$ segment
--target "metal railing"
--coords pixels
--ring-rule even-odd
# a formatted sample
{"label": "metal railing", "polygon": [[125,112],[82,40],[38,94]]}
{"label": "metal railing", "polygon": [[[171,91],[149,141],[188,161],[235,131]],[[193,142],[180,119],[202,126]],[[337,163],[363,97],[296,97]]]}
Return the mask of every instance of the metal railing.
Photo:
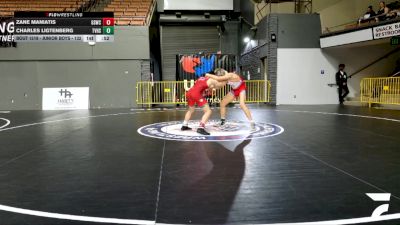
{"label": "metal railing", "polygon": [[400,105],[400,77],[387,77],[382,78],[365,78],[361,80],[360,87],[361,97],[360,102],[367,103],[371,107],[372,104],[381,104]]}
{"label": "metal railing", "polygon": [[153,0],[150,7],[149,12],[146,18],[145,23],[146,26],[150,26],[151,22],[155,9],[157,1],[155,0]]}
{"label": "metal railing", "polygon": [[[180,81],[158,81],[154,82],[148,81],[138,82],[136,85],[137,96],[136,101],[138,105],[146,105],[150,107],[153,105],[166,104],[179,104],[186,105],[186,92],[187,86],[190,86],[190,82]],[[245,81],[247,86],[246,95],[246,103],[266,103],[270,102],[270,95],[271,85],[269,81],[263,80],[248,80],[250,81]],[[207,98],[210,103],[219,103],[227,93],[231,90],[229,86],[222,87],[223,88],[213,91]]]}
{"label": "metal railing", "polygon": [[[372,27],[381,25],[395,21],[400,20],[400,11],[398,10],[392,10],[392,11],[372,17],[366,18],[360,18],[341,24],[335,26],[327,27],[322,31],[323,35],[327,35],[333,33],[347,31],[355,30],[360,29],[364,29],[368,27]],[[388,17],[384,19],[386,20],[380,20],[378,19],[382,17]],[[395,16],[396,13],[399,16]],[[394,18],[390,18],[389,16],[393,17]]]}

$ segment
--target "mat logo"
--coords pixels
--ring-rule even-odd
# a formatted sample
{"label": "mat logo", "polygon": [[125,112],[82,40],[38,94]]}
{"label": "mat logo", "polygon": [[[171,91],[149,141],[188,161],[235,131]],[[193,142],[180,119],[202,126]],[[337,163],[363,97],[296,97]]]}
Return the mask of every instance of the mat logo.
{"label": "mat logo", "polygon": [[[389,193],[367,193],[365,194],[373,200],[373,201],[380,202],[389,202],[390,200],[391,194]],[[382,204],[374,210],[371,216],[372,217],[378,217],[382,215],[384,213],[388,212],[389,206],[389,204]]]}
{"label": "mat logo", "polygon": [[63,104],[71,104],[75,101],[72,98],[72,92],[71,92],[66,89],[60,89],[59,93],[62,98],[58,99],[58,103]]}
{"label": "mat logo", "polygon": [[59,92],[61,97],[62,96],[63,96],[64,93],[64,98],[71,98],[73,94],[69,91],[66,89],[65,90],[61,89]]}
{"label": "mat logo", "polygon": [[248,122],[238,121],[232,121],[223,126],[218,126],[219,121],[211,120],[206,128],[211,134],[210,136],[205,136],[197,133],[196,130],[198,126],[198,122],[190,122],[189,125],[192,129],[191,131],[181,131],[182,121],[176,121],[157,123],[144,126],[138,129],[138,133],[144,136],[166,140],[183,141],[232,141],[241,140],[270,137],[281,134],[285,131],[281,126],[269,123],[256,123],[256,127],[255,131],[251,131]]}

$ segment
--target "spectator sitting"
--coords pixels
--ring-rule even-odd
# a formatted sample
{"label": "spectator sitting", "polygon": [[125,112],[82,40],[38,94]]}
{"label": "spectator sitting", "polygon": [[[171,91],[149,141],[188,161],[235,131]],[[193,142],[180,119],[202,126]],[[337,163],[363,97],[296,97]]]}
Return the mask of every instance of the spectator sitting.
{"label": "spectator sitting", "polygon": [[361,17],[359,22],[361,23],[365,23],[373,21],[375,19],[371,19],[371,18],[376,16],[376,15],[375,11],[374,11],[372,6],[369,6],[367,10],[367,11],[362,18]]}
{"label": "spectator sitting", "polygon": [[390,10],[389,18],[392,19],[397,17],[400,16],[400,1],[396,1],[394,2],[393,2],[389,4],[387,4],[387,6]]}
{"label": "spectator sitting", "polygon": [[376,14],[376,15],[380,16],[377,19],[377,21],[383,21],[387,19],[387,14],[389,13],[389,9],[386,5],[384,1],[381,1],[379,4],[380,8]]}

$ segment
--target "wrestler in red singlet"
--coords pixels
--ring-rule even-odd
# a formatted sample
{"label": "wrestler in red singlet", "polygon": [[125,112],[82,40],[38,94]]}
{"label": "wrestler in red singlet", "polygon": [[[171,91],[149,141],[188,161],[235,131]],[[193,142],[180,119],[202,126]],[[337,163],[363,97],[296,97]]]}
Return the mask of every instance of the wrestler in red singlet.
{"label": "wrestler in red singlet", "polygon": [[198,128],[197,129],[197,133],[204,135],[210,135],[210,133],[206,131],[205,126],[212,113],[207,101],[203,95],[206,90],[215,89],[219,89],[225,86],[227,82],[219,82],[214,79],[205,77],[202,77],[197,80],[192,88],[188,91],[186,95],[188,104],[188,111],[186,112],[184,120],[181,129],[182,131],[191,130],[191,129],[188,125],[190,119],[192,115],[195,111],[195,105],[202,107],[204,113],[202,117]]}
{"label": "wrestler in red singlet", "polygon": [[186,94],[188,105],[189,107],[193,107],[196,103],[199,107],[203,107],[207,102],[207,101],[203,96],[204,91],[209,88],[207,83],[208,77],[200,77],[195,83],[194,85]]}

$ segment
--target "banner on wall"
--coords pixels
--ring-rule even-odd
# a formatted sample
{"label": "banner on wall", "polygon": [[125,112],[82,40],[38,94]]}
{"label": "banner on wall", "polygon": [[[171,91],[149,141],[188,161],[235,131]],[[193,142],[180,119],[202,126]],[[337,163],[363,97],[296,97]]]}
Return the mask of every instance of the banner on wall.
{"label": "banner on wall", "polygon": [[233,72],[237,71],[236,64],[236,59],[235,55],[219,54],[196,54],[192,55],[177,55],[177,80],[195,80],[200,77],[204,76],[207,73],[211,73],[217,68],[223,68],[229,72]]}
{"label": "banner on wall", "polygon": [[395,23],[381,26],[375,27],[374,26],[373,31],[374,39],[379,39],[391,37],[396,36],[400,36],[400,21],[399,23]]}
{"label": "banner on wall", "polygon": [[17,43],[16,43],[13,35],[14,33],[15,27],[15,23],[12,17],[0,17],[0,47],[17,47]]}
{"label": "banner on wall", "polygon": [[89,109],[89,87],[61,87],[57,88],[43,88],[42,105],[42,110],[66,110]]}

